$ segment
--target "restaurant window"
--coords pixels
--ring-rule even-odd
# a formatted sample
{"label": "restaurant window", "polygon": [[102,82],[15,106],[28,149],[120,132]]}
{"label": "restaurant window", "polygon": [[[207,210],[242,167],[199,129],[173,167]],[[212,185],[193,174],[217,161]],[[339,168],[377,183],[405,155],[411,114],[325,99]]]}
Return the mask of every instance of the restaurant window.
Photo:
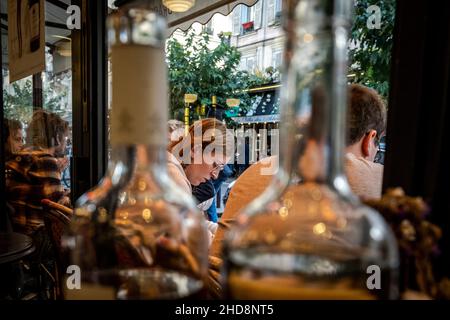
{"label": "restaurant window", "polygon": [[[388,98],[391,50],[393,41],[393,30],[395,11],[395,0],[383,0],[378,4],[382,13],[382,28],[377,30],[376,25],[369,27],[367,22],[371,21],[373,13],[367,11],[370,6],[369,0],[357,0],[354,10],[354,23],[350,37],[348,79],[348,83],[357,83],[376,90],[386,102]],[[226,17],[227,23],[217,23],[211,18],[203,29],[213,29],[216,35],[222,32],[230,32],[227,28],[232,27],[232,35],[230,43],[235,46],[241,55],[238,69],[261,78],[259,86],[263,86],[267,84],[280,83],[280,70],[274,70],[267,67],[281,68],[283,61],[284,49],[281,45],[283,34],[279,26],[280,32],[270,32],[259,34],[255,32],[239,41],[242,31],[243,24],[257,20],[258,15],[261,9],[264,16],[264,21],[268,24],[275,19],[281,18],[283,7],[282,0],[260,0],[251,7],[240,5],[236,6],[230,15]],[[384,133],[379,133],[374,140],[378,153],[373,160],[383,164],[386,147]],[[259,116],[254,111],[241,109],[239,116],[244,116],[249,112],[254,116]],[[278,106],[274,109],[274,113],[279,114]],[[183,37],[180,31],[176,36]],[[109,81],[111,81],[111,76],[109,68]],[[175,114],[182,114],[182,110]],[[310,40],[307,35],[306,40]],[[253,50],[248,48],[258,48]],[[109,89],[109,99],[111,94]],[[187,82],[186,87],[190,86]]]}
{"label": "restaurant window", "polygon": [[[67,15],[66,11],[71,1],[45,2],[45,31],[42,35],[37,28],[33,29],[29,23],[39,24],[40,1],[10,1],[17,6],[8,8],[8,0],[1,0],[1,31],[2,59],[4,131],[3,140],[5,151],[5,171],[6,201],[10,206],[9,219],[15,230],[30,234],[43,223],[40,213],[42,209],[41,200],[46,199],[66,205],[70,205],[71,176],[70,165],[72,154],[72,67],[71,32],[66,25]],[[45,68],[40,72],[34,72],[37,64],[29,68],[26,58],[38,61],[43,57],[39,68]],[[8,30],[17,36],[9,40]],[[19,11],[22,19],[15,18]],[[39,54],[39,59],[35,58],[32,54]],[[10,21],[15,21],[13,26]]]}

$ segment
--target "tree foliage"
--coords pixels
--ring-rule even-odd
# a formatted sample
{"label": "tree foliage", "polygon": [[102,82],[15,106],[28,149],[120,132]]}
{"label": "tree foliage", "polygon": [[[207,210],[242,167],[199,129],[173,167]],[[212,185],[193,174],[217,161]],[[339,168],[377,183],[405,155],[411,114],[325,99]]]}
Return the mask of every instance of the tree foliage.
{"label": "tree foliage", "polygon": [[[30,121],[33,111],[33,88],[31,79],[27,79],[25,80],[17,81],[11,84],[9,90],[3,90],[4,110],[5,118],[17,120],[26,123]],[[63,90],[53,81],[49,81],[44,87],[43,95],[44,109],[57,114],[64,118],[67,117],[67,113],[71,112],[67,109],[64,102],[67,98],[68,92],[68,88],[63,88]]]}
{"label": "tree foliage", "polygon": [[211,105],[211,96],[216,95],[218,105],[226,106],[226,98],[234,98],[241,99],[241,108],[246,109],[249,103],[248,95],[243,89],[269,81],[270,74],[250,74],[245,71],[238,70],[241,55],[237,48],[230,46],[227,35],[221,35],[219,44],[212,50],[210,35],[205,31],[197,35],[193,29],[185,33],[185,43],[183,44],[174,38],[169,39],[167,45],[167,51],[168,73],[170,89],[170,110],[172,116],[180,118],[184,105],[184,94],[193,93],[198,95],[197,105]]}
{"label": "tree foliage", "polygon": [[[394,27],[396,0],[355,0],[355,7],[354,22],[351,33],[352,42],[350,52],[350,58],[351,64],[349,72],[356,74],[354,81],[373,88],[386,98],[389,92],[391,53],[393,42],[393,31]],[[367,22],[375,12],[367,9],[372,5],[377,5],[381,10],[381,23],[380,28],[368,29]]]}

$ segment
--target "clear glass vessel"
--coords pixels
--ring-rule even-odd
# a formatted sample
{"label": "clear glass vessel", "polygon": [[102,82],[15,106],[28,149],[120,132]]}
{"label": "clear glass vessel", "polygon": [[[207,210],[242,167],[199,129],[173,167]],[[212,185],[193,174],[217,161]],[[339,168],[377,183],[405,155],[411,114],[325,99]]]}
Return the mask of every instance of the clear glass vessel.
{"label": "clear glass vessel", "polygon": [[64,285],[66,299],[179,299],[195,297],[201,295],[207,271],[208,237],[203,216],[198,212],[191,196],[180,190],[168,176],[166,166],[168,95],[165,56],[166,22],[153,12],[144,9],[128,7],[108,16],[108,32],[112,70],[111,159],[105,176],[96,187],[85,194],[78,200],[69,232],[63,238],[63,246],[67,253],[68,264],[78,266],[81,273],[81,289]]}
{"label": "clear glass vessel", "polygon": [[351,191],[343,171],[347,94],[347,47],[353,0],[294,0],[287,2],[285,17],[286,39],[282,96],[279,168],[269,188],[238,215],[237,224],[229,233],[224,244],[224,288],[228,299],[398,299],[397,275],[398,257],[396,241],[389,227],[377,212],[361,204]]}

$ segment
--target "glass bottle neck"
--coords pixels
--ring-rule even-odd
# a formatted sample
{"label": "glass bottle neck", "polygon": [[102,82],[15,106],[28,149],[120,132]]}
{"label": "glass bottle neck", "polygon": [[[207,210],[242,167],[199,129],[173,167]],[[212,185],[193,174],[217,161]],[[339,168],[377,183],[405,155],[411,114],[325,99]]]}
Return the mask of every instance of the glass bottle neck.
{"label": "glass bottle neck", "polygon": [[342,195],[350,196],[351,192],[343,170],[346,127],[347,87],[346,75],[347,69],[347,55],[348,29],[351,1],[343,0],[328,0],[326,10],[319,12],[313,10],[317,0],[307,0],[299,4],[297,0],[290,3],[296,7],[288,9],[287,20],[288,24],[285,63],[284,92],[282,92],[283,105],[281,119],[283,124],[280,134],[280,165],[303,182],[313,182],[327,185]]}
{"label": "glass bottle neck", "polygon": [[111,155],[111,159],[108,166],[107,175],[111,180],[113,186],[121,187],[130,181],[134,175],[146,173],[153,177],[162,176],[167,174],[167,152],[164,145],[148,145],[138,144],[136,145],[117,145],[112,148]]}

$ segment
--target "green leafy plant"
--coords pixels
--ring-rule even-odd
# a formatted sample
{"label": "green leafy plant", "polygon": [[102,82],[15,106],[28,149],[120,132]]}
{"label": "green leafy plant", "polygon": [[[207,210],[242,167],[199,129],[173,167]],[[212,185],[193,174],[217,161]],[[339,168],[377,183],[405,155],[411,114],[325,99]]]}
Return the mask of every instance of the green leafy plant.
{"label": "green leafy plant", "polygon": [[[211,49],[212,45],[210,35],[205,32],[198,34],[191,30],[185,34],[184,44],[174,38],[170,38],[167,43],[167,53],[168,73],[170,88],[170,108],[171,116],[182,120],[184,104],[184,93],[194,93],[198,95],[197,105],[211,105],[211,97],[215,95],[219,105],[226,106],[226,98],[236,98],[241,100],[241,107],[244,111],[249,105],[249,97],[245,90],[254,86],[269,82],[271,78],[263,73],[252,74],[239,70],[241,54],[237,49],[229,44],[229,34],[223,33],[219,36],[220,42],[215,48]],[[276,72],[271,70],[272,74]]]}
{"label": "green leafy plant", "polygon": [[[349,73],[355,75],[353,81],[370,87],[378,91],[383,97],[387,98],[389,90],[391,55],[393,40],[393,33],[395,17],[396,0],[355,0],[355,7],[354,22],[351,33],[352,43],[350,47],[350,58],[351,64]],[[375,5],[379,7],[381,11],[380,29],[375,28],[373,29],[368,28],[367,23],[373,13],[368,9],[371,5]]]}
{"label": "green leafy plant", "polygon": [[[17,81],[11,84],[9,90],[3,90],[4,110],[5,118],[17,120],[23,123],[29,122],[33,113],[33,88],[31,79],[24,79],[26,80]],[[44,109],[57,114],[64,118],[67,117],[67,113],[71,112],[65,108],[64,102],[67,98],[68,92],[68,88],[56,84],[55,81],[50,80],[44,87],[43,95]],[[54,87],[58,85],[58,89]]]}

